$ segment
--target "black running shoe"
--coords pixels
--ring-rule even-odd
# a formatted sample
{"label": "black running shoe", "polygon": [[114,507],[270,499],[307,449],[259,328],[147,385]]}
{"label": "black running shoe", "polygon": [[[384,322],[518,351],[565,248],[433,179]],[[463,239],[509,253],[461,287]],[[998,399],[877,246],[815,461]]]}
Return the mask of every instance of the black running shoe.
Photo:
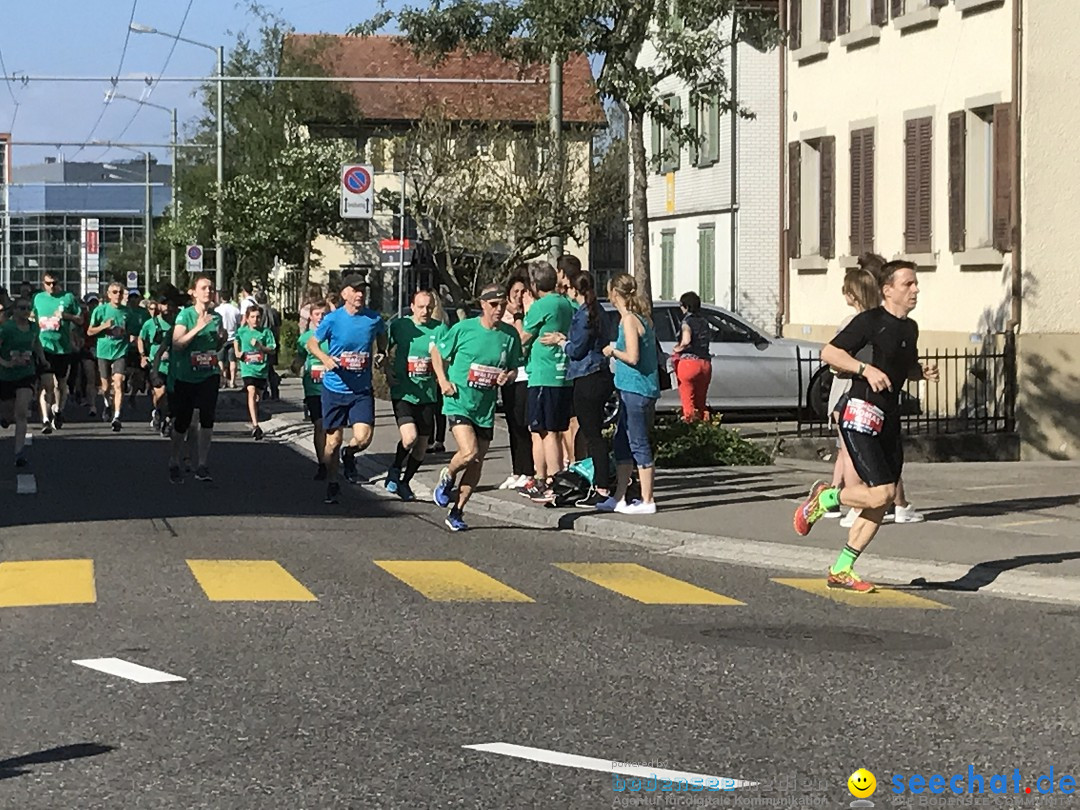
{"label": "black running shoe", "polygon": [[340,485],[335,482],[328,484],[324,501],[325,504],[339,504]]}
{"label": "black running shoe", "polygon": [[260,426],[256,426],[253,431],[252,435],[255,440],[261,440],[264,436],[264,432]]}
{"label": "black running shoe", "polygon": [[42,435],[50,435],[53,431],[53,424],[49,421],[45,421],[42,425],[42,429],[41,431]]}
{"label": "black running shoe", "polygon": [[199,481],[212,482],[213,479],[207,466],[199,466],[195,473],[195,479]]}
{"label": "black running shoe", "polygon": [[121,420],[117,419],[113,419],[111,425],[113,432],[120,432],[122,428]]}
{"label": "black running shoe", "polygon": [[169,479],[171,483],[177,484],[181,484],[185,481],[183,475],[179,466],[170,465],[169,470]]}
{"label": "black running shoe", "polygon": [[341,460],[343,468],[343,474],[347,481],[352,484],[358,484],[359,482],[356,459],[356,453],[347,451],[343,449],[341,455]]}
{"label": "black running shoe", "polygon": [[53,424],[56,429],[61,429],[64,424],[64,417],[62,411],[57,411],[53,414],[53,418],[52,420]]}

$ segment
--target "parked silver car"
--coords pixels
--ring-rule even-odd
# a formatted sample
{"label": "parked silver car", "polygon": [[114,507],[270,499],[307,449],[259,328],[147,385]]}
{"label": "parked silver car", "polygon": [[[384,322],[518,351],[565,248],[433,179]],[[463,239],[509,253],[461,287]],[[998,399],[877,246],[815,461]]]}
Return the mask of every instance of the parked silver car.
{"label": "parked silver car", "polygon": [[[816,359],[823,344],[793,339],[768,337],[733,312],[711,305],[702,305],[700,312],[710,327],[713,371],[707,401],[709,409],[716,412],[776,410],[793,410],[808,402],[816,412],[822,388],[827,399],[829,375]],[[668,356],[668,370],[671,371],[670,355],[678,339],[683,315],[678,301],[653,301],[653,323],[661,347]],[[660,411],[675,411],[681,409],[676,380],[672,373],[673,388],[662,393],[658,406]],[[618,315],[609,301],[602,304],[610,319],[613,336],[616,332]],[[796,350],[801,348],[802,366],[801,386]],[[822,400],[820,405],[823,412],[826,403]]]}

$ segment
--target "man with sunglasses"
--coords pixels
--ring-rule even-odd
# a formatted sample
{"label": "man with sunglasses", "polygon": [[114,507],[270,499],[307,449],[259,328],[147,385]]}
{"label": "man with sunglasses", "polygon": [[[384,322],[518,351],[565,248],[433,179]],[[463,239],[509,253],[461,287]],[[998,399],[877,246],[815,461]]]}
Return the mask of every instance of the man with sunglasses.
{"label": "man with sunglasses", "polygon": [[103,417],[109,421],[109,395],[111,390],[113,405],[111,425],[113,432],[120,432],[124,382],[126,375],[126,357],[132,341],[130,314],[127,307],[123,305],[124,288],[119,282],[111,282],[107,288],[107,301],[97,306],[91,314],[88,336],[97,338],[95,346],[102,395],[104,400]]}
{"label": "man with sunglasses", "polygon": [[[482,315],[456,323],[444,337],[431,348],[431,363],[443,395],[443,410],[459,449],[440,474],[439,482],[433,494],[434,502],[442,508],[450,507],[444,523],[455,532],[469,529],[463,518],[463,510],[480,479],[485,456],[493,437],[495,408],[498,389],[516,375],[522,356],[521,341],[516,328],[501,321],[508,300],[505,290],[494,284],[483,287],[480,297]],[[462,478],[455,495],[455,480],[460,472]]]}
{"label": "man with sunglasses", "polygon": [[71,324],[82,325],[81,308],[78,301],[72,293],[63,290],[59,275],[47,269],[43,276],[43,290],[34,296],[32,307],[48,369],[41,377],[40,405],[42,417],[42,434],[48,434],[63,425],[63,413],[68,394],[68,372],[74,357],[71,332]]}

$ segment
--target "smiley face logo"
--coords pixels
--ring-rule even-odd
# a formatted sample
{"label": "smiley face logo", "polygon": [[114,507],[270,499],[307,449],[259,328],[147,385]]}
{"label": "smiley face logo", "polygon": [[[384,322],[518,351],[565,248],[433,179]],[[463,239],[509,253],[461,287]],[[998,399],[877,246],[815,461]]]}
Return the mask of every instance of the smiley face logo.
{"label": "smiley face logo", "polygon": [[848,788],[850,793],[857,798],[866,798],[872,795],[876,789],[876,780],[873,774],[864,768],[861,768],[850,775],[848,782]]}

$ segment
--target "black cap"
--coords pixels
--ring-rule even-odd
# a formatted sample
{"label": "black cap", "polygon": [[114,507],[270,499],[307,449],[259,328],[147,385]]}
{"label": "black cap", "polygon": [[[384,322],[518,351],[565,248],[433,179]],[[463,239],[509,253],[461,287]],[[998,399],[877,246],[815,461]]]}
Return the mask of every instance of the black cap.
{"label": "black cap", "polygon": [[340,289],[343,290],[350,287],[362,291],[364,283],[364,277],[359,274],[351,274],[343,279],[341,283]]}

